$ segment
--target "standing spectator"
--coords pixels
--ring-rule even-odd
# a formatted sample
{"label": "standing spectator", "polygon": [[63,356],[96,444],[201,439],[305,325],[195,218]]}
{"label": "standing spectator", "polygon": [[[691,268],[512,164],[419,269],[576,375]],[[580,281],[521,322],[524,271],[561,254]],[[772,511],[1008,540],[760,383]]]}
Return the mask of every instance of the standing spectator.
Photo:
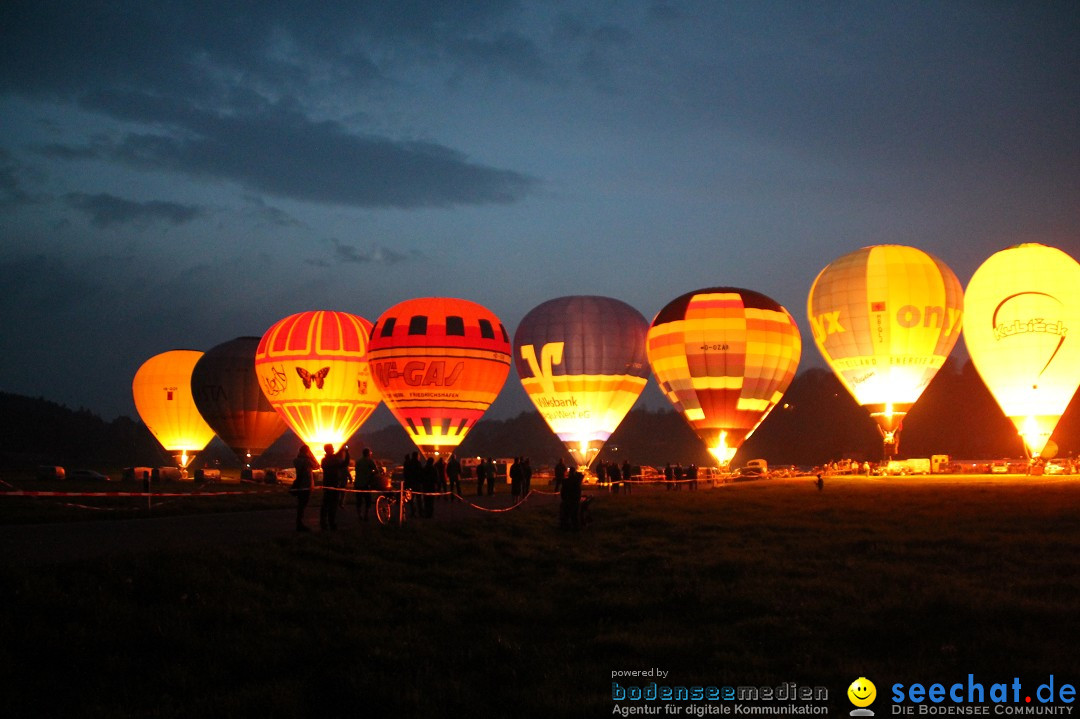
{"label": "standing spectator", "polygon": [[290,491],[297,497],[296,524],[296,530],[302,532],[309,532],[310,528],[305,524],[304,519],[305,510],[309,503],[313,486],[313,471],[319,464],[309,446],[303,444],[299,449],[297,456],[294,460],[295,478]]}
{"label": "standing spectator", "polygon": [[628,461],[629,460],[624,460],[621,473],[623,482],[623,488],[626,493],[630,493],[632,488],[632,468]]}
{"label": "standing spectator", "polygon": [[554,474],[553,478],[554,484],[554,491],[559,492],[563,481],[565,480],[567,468],[561,457],[559,457],[554,467]]}
{"label": "standing spectator", "polygon": [[596,461],[594,470],[596,477],[598,486],[602,487],[605,483],[606,479],[605,464],[601,461]]}
{"label": "standing spectator", "polygon": [[477,464],[475,468],[476,476],[476,492],[477,496],[481,496],[483,493],[485,482],[487,475],[487,465],[485,461],[481,459]]}
{"label": "standing spectator", "polygon": [[580,525],[580,509],[582,490],[583,475],[578,469],[574,468],[570,472],[562,486],[560,493],[560,527],[567,529],[578,529]]}
{"label": "standing spectator", "polygon": [[424,492],[421,516],[425,518],[433,518],[434,508],[434,494],[438,481],[437,470],[435,466],[434,458],[429,457],[422,469],[421,478],[421,491]]}
{"label": "standing spectator", "polygon": [[531,491],[531,486],[532,470],[530,461],[528,457],[524,457],[522,463],[521,475],[522,477],[522,497],[527,498]]}
{"label": "standing spectator", "polygon": [[450,458],[446,466],[446,473],[449,483],[449,490],[452,494],[452,499],[458,499],[462,493],[460,484],[461,468],[461,464],[455,454],[451,454]]}
{"label": "standing spectator", "polygon": [[[440,493],[447,493],[447,484],[446,463],[441,454],[434,464],[434,467],[436,475],[436,491]],[[451,501],[449,495],[445,496],[446,501]]]}
{"label": "standing spectator", "polygon": [[347,447],[336,453],[333,450],[333,445],[328,443],[324,447],[324,457],[321,462],[321,466],[323,473],[323,495],[320,510],[320,528],[324,530],[337,530],[336,520],[337,512],[340,505],[340,493],[337,488],[343,487],[348,475],[348,467],[349,457]]}
{"label": "standing spectator", "polygon": [[618,465],[614,461],[607,467],[607,474],[610,484],[610,489],[613,494],[617,494],[619,492],[621,485],[621,471]]}
{"label": "standing spectator", "polygon": [[509,476],[511,483],[511,492],[512,500],[516,503],[520,497],[522,488],[522,477],[523,473],[522,464],[519,457],[515,457],[509,469]]}
{"label": "standing spectator", "polygon": [[497,476],[497,466],[493,458],[489,457],[487,461],[487,470],[486,474],[487,488],[487,494],[490,496],[494,494],[494,489]]}
{"label": "standing spectator", "polygon": [[362,456],[356,463],[355,489],[360,490],[356,498],[356,504],[358,519],[366,521],[373,502],[372,491],[376,489],[376,480],[378,473],[378,467],[373,459],[369,448],[363,448]]}
{"label": "standing spectator", "polygon": [[664,474],[666,487],[669,491],[674,488],[674,470],[669,462],[665,464]]}

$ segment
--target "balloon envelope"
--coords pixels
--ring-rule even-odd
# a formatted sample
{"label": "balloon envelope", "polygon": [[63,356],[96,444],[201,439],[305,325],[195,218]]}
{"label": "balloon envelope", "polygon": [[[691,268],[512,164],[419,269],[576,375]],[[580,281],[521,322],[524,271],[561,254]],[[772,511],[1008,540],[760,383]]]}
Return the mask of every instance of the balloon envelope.
{"label": "balloon envelope", "polygon": [[378,391],[371,379],[368,357],[370,322],[356,315],[335,311],[309,311],[288,316],[271,326],[259,341],[254,362],[262,391],[270,403],[296,435],[320,457],[325,443],[339,448],[357,431],[378,405],[380,399]]}
{"label": "balloon envelope", "polygon": [[964,332],[967,349],[974,365],[1001,408],[1014,424],[1032,455],[1039,457],[1080,383],[1080,263],[1061,250],[1028,242],[991,255],[974,273],[965,292],[966,318]]}
{"label": "balloon envelope", "polygon": [[722,465],[728,464],[738,448],[775,406],[793,379],[801,356],[801,337],[794,319],[783,307],[767,296],[747,289],[720,287],[689,292],[672,301],[656,315],[647,333],[647,353],[653,372],[666,396],[680,412]]}
{"label": "balloon envelope", "polygon": [[186,467],[196,453],[204,449],[214,436],[214,431],[199,413],[191,392],[191,378],[193,369],[204,353],[192,350],[172,350],[154,356],[143,363],[135,374],[132,385],[133,399],[140,418],[159,442],[176,460],[180,467]]}
{"label": "balloon envelope", "polygon": [[199,412],[220,438],[245,462],[258,456],[286,431],[287,426],[262,392],[255,366],[255,359],[260,337],[239,337],[211,348],[195,364],[191,378],[192,393]]}
{"label": "balloon envelope", "polygon": [[893,441],[904,417],[943,364],[960,335],[964,303],[962,287],[952,270],[936,257],[912,247],[896,245],[869,246],[835,259],[817,275],[808,297],[808,314],[817,348],[858,404],[867,408],[889,442]]}
{"label": "balloon envelope", "polygon": [[636,309],[616,299],[596,296],[569,296],[549,300],[532,309],[521,321],[514,336],[514,358],[517,371],[525,390],[551,429],[565,445],[579,465],[589,465],[633,405],[646,385],[649,372],[645,344],[648,323]]}
{"label": "balloon envelope", "polygon": [[387,310],[377,321],[372,335],[370,353],[374,379],[388,407],[423,453],[428,455],[457,447],[499,393],[509,372],[511,348],[506,331],[497,316],[481,305],[467,300],[437,297],[406,300]]}

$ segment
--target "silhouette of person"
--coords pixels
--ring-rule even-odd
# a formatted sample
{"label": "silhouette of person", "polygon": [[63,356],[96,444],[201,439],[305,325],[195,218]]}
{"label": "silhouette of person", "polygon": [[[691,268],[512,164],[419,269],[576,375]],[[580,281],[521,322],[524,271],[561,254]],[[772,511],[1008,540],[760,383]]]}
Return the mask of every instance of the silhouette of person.
{"label": "silhouette of person", "polygon": [[578,529],[580,525],[580,507],[582,492],[582,483],[585,476],[576,468],[572,468],[569,473],[560,490],[560,527],[568,529]]}
{"label": "silhouette of person", "polygon": [[429,518],[433,517],[435,503],[433,494],[436,490],[438,482],[438,473],[435,463],[434,458],[429,457],[422,469],[421,478],[422,485],[420,489],[424,492],[422,517]]}
{"label": "silhouette of person", "polygon": [[554,476],[553,480],[555,492],[559,492],[562,484],[566,477],[567,467],[563,461],[564,460],[560,457],[554,467]]}
{"label": "silhouette of person", "polygon": [[628,461],[629,460],[624,460],[621,473],[622,475],[623,488],[625,493],[630,493],[632,488],[631,484],[632,476],[632,468]]}
{"label": "silhouette of person", "polygon": [[461,470],[461,464],[455,454],[451,454],[450,458],[446,466],[446,473],[449,483],[449,491],[453,494],[452,499],[456,499],[462,494],[460,482]]}
{"label": "silhouette of person", "polygon": [[480,497],[483,493],[484,487],[487,475],[487,465],[485,461],[482,460],[478,462],[475,468],[476,476],[476,495]]}
{"label": "silhouette of person", "polygon": [[486,482],[487,480],[487,494],[491,497],[494,493],[494,489],[497,476],[497,467],[493,458],[489,457],[487,461]]}
{"label": "silhouette of person", "polygon": [[336,453],[333,450],[333,445],[328,443],[324,447],[324,457],[321,462],[321,466],[323,473],[323,494],[320,512],[320,528],[324,530],[335,530],[337,526],[336,520],[340,499],[337,488],[344,486],[347,477],[349,457],[347,447]]}
{"label": "silhouette of person", "polygon": [[319,464],[310,448],[305,443],[299,449],[296,457],[293,462],[295,470],[295,478],[290,491],[297,497],[296,524],[296,530],[303,532],[311,531],[304,521],[304,515],[310,500],[313,484],[313,471]]}
{"label": "silhouette of person", "polygon": [[509,469],[509,475],[511,483],[511,496],[515,502],[520,498],[522,487],[522,479],[523,473],[521,461],[519,457],[515,457]]}
{"label": "silhouette of person", "polygon": [[371,491],[376,489],[376,480],[379,470],[375,462],[371,457],[370,449],[364,447],[361,458],[356,463],[356,475],[354,487],[362,492],[357,494],[356,504],[358,519],[366,521],[373,502]]}

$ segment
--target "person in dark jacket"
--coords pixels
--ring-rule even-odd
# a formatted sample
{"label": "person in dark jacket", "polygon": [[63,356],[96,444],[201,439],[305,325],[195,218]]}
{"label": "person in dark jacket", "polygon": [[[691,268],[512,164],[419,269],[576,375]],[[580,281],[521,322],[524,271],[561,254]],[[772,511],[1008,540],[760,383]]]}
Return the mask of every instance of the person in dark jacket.
{"label": "person in dark jacket", "polygon": [[290,491],[297,497],[296,524],[296,531],[307,532],[311,529],[304,523],[304,515],[310,500],[313,486],[313,472],[319,464],[310,448],[305,444],[300,447],[297,455],[293,463],[295,470],[295,478]]}

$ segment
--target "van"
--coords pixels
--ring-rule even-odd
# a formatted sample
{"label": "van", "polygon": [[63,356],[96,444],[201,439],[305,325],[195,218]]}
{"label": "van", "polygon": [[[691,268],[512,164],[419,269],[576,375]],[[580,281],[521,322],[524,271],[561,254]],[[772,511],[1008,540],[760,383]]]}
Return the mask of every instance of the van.
{"label": "van", "polygon": [[64,467],[52,465],[41,465],[37,467],[36,476],[38,480],[60,480],[65,479],[66,473]]}
{"label": "van", "polygon": [[748,461],[742,471],[743,474],[750,475],[759,475],[763,477],[768,476],[768,465],[766,460],[762,459],[753,459]]}

